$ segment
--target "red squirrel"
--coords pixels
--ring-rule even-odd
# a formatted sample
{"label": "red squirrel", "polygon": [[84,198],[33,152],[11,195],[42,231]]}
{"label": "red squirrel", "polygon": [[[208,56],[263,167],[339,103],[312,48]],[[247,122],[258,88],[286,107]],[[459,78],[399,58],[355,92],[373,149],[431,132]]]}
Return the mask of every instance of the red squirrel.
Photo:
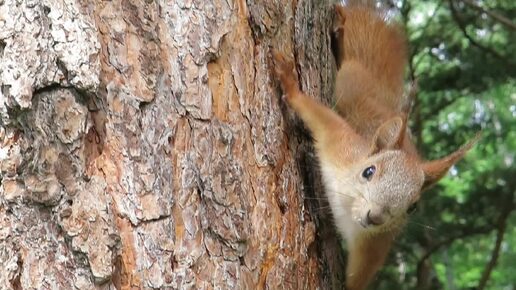
{"label": "red squirrel", "polygon": [[300,89],[294,63],[281,53],[273,51],[274,71],[284,93],[284,99],[299,116],[312,134],[316,151],[320,164],[324,186],[338,231],[346,241],[348,253],[346,273],[346,290],[364,290],[384,262],[395,238],[399,234],[415,204],[419,200],[421,192],[441,179],[453,164],[460,160],[476,141],[478,137],[453,153],[438,160],[426,161],[420,157],[407,131],[407,113],[405,109],[404,84],[404,73],[407,60],[406,38],[396,25],[387,23],[380,13],[370,6],[343,6],[335,5],[336,15],[334,23],[334,31],[338,46],[337,63],[338,69],[335,88],[336,112],[307,96]]}

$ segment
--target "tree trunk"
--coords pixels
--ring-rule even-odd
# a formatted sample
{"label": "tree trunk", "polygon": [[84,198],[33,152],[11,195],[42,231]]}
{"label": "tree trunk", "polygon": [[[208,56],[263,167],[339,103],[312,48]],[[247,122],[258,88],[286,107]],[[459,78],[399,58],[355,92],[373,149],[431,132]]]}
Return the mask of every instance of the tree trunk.
{"label": "tree trunk", "polygon": [[329,47],[329,30],[333,11],[326,1],[183,1],[153,1],[133,0],[103,1],[54,0],[32,1],[5,0],[0,2],[0,106],[1,122],[0,166],[2,182],[0,198],[0,289],[342,289],[343,267],[340,246],[327,212],[317,200],[323,196],[310,141],[299,120],[281,101],[279,88],[271,73],[271,47],[295,56],[303,90],[315,98],[330,100],[335,66]]}

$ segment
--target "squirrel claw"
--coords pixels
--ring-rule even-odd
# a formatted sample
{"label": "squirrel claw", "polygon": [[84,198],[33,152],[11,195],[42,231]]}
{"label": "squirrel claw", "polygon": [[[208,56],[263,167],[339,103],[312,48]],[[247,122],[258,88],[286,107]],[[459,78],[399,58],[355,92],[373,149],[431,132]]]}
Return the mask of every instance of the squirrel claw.
{"label": "squirrel claw", "polygon": [[285,73],[292,72],[294,65],[292,61],[287,58],[284,54],[274,49],[273,54],[273,55],[275,63],[275,70],[281,73]]}
{"label": "squirrel claw", "polygon": [[284,93],[283,99],[287,99],[295,95],[294,91],[298,89],[297,75],[294,69],[294,62],[290,59],[289,59],[282,53],[274,49],[272,53],[274,60],[274,71],[276,76],[280,81],[281,86]]}

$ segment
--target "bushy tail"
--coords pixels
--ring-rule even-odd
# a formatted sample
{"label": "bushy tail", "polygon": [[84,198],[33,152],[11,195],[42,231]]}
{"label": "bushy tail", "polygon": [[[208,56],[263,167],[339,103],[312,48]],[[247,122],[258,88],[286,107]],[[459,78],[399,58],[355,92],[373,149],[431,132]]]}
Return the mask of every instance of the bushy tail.
{"label": "bushy tail", "polygon": [[356,0],[351,2],[345,7],[337,6],[337,16],[335,29],[337,29],[341,35],[340,44],[340,58],[342,66],[348,61],[355,61],[361,64],[366,70],[370,72],[375,83],[374,85],[385,91],[384,97],[386,102],[391,104],[395,107],[399,107],[402,101],[404,72],[407,62],[407,55],[406,38],[401,28],[396,25],[388,23],[385,18],[384,13],[375,9],[374,1],[364,1]]}

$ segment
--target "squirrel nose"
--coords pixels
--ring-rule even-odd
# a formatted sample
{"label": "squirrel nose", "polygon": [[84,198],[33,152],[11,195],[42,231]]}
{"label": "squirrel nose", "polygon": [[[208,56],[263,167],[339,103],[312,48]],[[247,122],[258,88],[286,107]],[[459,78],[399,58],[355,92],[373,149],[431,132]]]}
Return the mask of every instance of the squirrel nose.
{"label": "squirrel nose", "polygon": [[371,211],[371,209],[367,211],[366,217],[366,221],[367,225],[373,225],[377,226],[382,224],[385,222],[384,217],[384,216],[381,210],[375,211]]}

